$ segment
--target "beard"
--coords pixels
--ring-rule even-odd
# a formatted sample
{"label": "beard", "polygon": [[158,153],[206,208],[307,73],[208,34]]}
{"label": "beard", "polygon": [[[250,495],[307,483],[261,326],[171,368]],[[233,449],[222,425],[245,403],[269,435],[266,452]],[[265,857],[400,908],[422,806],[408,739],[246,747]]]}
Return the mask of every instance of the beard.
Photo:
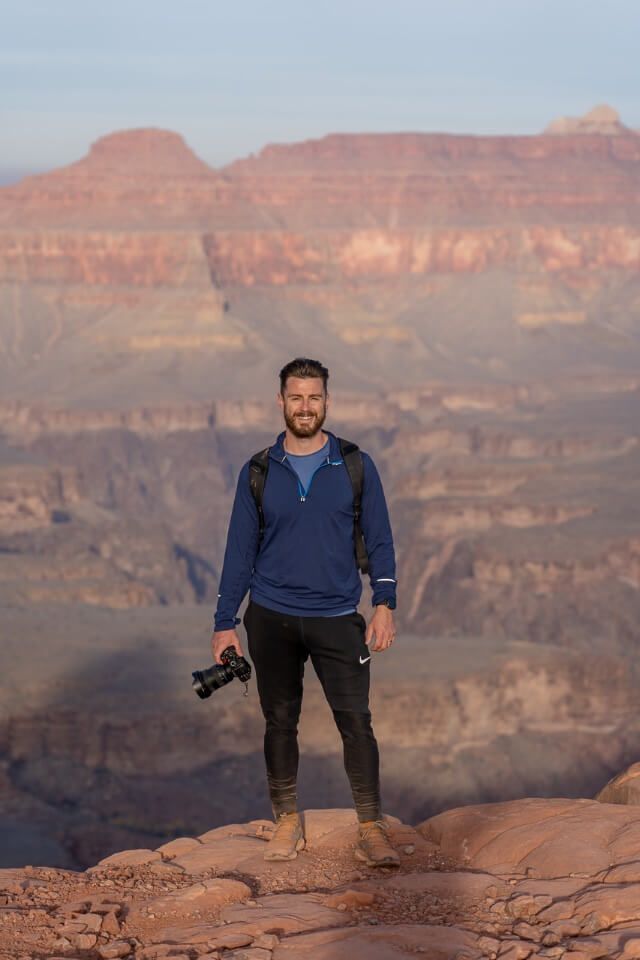
{"label": "beard", "polygon": [[309,419],[301,420],[299,414],[291,414],[285,408],[284,413],[284,418],[287,427],[294,436],[300,438],[307,438],[315,436],[320,430],[326,419],[326,409],[324,406],[322,411],[311,415]]}

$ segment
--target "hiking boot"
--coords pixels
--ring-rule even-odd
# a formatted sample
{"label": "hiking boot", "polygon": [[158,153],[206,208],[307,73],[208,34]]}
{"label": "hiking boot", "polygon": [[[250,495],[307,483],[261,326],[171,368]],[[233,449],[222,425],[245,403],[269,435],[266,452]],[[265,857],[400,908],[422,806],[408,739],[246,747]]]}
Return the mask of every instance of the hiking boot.
{"label": "hiking boot", "polygon": [[363,861],[369,866],[399,866],[400,860],[398,853],[391,845],[387,836],[388,828],[386,822],[379,820],[360,822],[359,827],[359,835],[355,850],[355,858]]}
{"label": "hiking boot", "polygon": [[299,850],[303,850],[305,843],[299,813],[294,813],[283,813],[278,817],[272,838],[268,842],[267,849],[264,854],[264,859],[280,861],[295,859]]}

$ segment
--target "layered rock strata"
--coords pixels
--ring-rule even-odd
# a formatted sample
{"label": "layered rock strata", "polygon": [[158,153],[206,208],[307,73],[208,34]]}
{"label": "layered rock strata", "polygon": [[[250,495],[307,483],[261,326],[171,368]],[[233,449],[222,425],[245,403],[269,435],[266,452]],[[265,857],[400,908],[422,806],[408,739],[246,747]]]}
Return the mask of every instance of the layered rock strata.
{"label": "layered rock strata", "polygon": [[640,137],[601,110],[578,132],[524,137],[482,137],[423,134],[337,135],[293,145],[273,145],[218,172],[206,167],[176,134],[157,130],[126,131],[103,137],[79,162],[0,190],[0,307],[4,320],[0,344],[3,397],[39,400],[52,393],[75,406],[107,405],[114,394],[132,403],[209,397],[212,378],[237,401],[246,396],[246,379],[259,383],[293,344],[319,343],[337,374],[352,377],[366,348],[370,384],[419,387],[426,375],[450,379],[463,370],[470,378],[503,381],[509,374],[517,380],[553,368],[579,376],[605,367],[638,368],[633,331],[637,325],[638,217]]}

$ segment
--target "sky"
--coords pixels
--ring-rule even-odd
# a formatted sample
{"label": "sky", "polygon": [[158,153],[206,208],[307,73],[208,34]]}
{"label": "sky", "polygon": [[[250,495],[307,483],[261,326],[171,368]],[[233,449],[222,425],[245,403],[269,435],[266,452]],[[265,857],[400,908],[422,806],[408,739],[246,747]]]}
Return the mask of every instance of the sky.
{"label": "sky", "polygon": [[96,138],[119,129],[159,127],[180,132],[199,156],[216,167],[259,150],[267,143],[296,141],[335,132],[440,131],[485,134],[534,134],[559,115],[578,116],[601,102],[614,106],[628,125],[640,128],[640,0],[375,0],[57,0],[21,0],[20,4],[5,1],[0,10],[0,176],[5,182],[19,173],[47,169],[80,159]]}

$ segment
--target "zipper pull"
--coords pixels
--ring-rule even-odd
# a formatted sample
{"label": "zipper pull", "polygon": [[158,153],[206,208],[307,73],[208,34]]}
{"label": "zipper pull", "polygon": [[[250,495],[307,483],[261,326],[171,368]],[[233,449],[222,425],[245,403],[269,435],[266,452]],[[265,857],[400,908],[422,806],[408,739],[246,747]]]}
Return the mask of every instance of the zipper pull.
{"label": "zipper pull", "polygon": [[306,498],[305,496],[301,496],[300,498],[300,502],[305,502]]}

